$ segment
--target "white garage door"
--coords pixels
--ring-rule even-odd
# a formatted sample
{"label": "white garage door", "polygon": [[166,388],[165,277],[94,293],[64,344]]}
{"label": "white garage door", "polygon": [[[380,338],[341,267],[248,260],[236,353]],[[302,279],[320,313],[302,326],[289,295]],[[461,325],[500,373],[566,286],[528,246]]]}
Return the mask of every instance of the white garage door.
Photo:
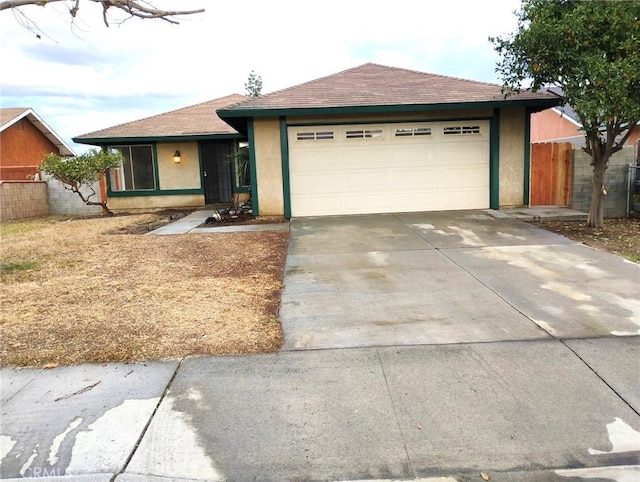
{"label": "white garage door", "polygon": [[288,127],[291,214],[295,217],[302,216],[472,209],[489,208],[489,121],[449,122]]}

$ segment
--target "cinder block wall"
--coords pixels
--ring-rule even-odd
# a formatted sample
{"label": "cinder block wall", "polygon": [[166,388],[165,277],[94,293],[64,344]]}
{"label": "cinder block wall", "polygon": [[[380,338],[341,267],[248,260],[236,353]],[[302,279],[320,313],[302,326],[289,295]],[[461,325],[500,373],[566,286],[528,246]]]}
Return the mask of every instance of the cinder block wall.
{"label": "cinder block wall", "polygon": [[[611,156],[605,176],[605,184],[608,194],[606,199],[604,216],[609,218],[626,216],[629,164],[633,163],[634,148],[630,147],[625,148]],[[590,207],[593,175],[593,168],[590,164],[592,158],[580,149],[573,149],[573,170],[572,189],[570,207],[579,211],[588,212]]]}
{"label": "cinder block wall", "polygon": [[[49,199],[49,212],[53,215],[77,215],[100,214],[103,209],[99,206],[90,206],[85,204],[75,192],[65,189],[62,183],[45,174],[42,176],[47,182],[48,195]],[[96,193],[90,200],[100,202],[101,200],[98,182],[92,186]],[[80,189],[86,197],[91,193],[85,186]]]}
{"label": "cinder block wall", "polygon": [[0,221],[4,221],[44,216],[49,214],[47,187],[47,183],[42,181],[0,181]]}

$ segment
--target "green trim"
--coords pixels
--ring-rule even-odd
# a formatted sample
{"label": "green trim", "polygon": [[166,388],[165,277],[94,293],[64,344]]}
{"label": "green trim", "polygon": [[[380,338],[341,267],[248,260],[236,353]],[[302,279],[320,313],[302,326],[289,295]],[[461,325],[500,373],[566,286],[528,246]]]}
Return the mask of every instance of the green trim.
{"label": "green trim", "polygon": [[157,145],[154,143],[152,146],[153,163],[154,179],[155,180],[154,185],[157,191],[158,190],[160,189],[159,167],[157,151]]}
{"label": "green trim", "polygon": [[220,109],[216,111],[219,117],[225,120],[229,118],[248,118],[259,117],[315,115],[348,114],[377,113],[412,112],[444,110],[482,109],[487,108],[495,109],[505,107],[528,107],[541,110],[562,104],[561,99],[535,99],[507,100],[437,104],[410,104],[388,105],[362,106],[319,107],[289,108]]}
{"label": "green trim", "polygon": [[202,192],[205,196],[206,198],[205,190],[205,186],[204,171],[203,160],[202,145],[199,141],[197,145],[198,155],[199,172],[200,184],[200,188]]}
{"label": "green trim", "polygon": [[499,162],[500,140],[500,110],[496,108],[491,119],[490,130],[490,184],[490,209],[499,209]]}
{"label": "green trim", "polygon": [[525,118],[524,127],[525,131],[524,144],[524,162],[523,185],[523,205],[528,207],[530,203],[530,183],[531,171],[530,173],[531,166],[530,162],[531,162],[530,156],[531,150],[530,134],[531,124],[531,116],[532,112],[527,108],[525,111]]}
{"label": "green trim", "polygon": [[251,192],[251,188],[247,186],[233,186],[232,188],[232,192],[235,193],[249,193]]}
{"label": "green trim", "polygon": [[249,119],[247,122],[247,126],[249,147],[250,174],[251,180],[251,188],[252,210],[254,216],[259,216],[259,204],[258,191],[256,165],[254,130],[253,119]]}
{"label": "green trim", "polygon": [[283,206],[284,216],[287,220],[291,218],[290,186],[289,159],[288,136],[288,128],[285,117],[281,116],[279,120],[281,157],[282,174],[283,190]]}
{"label": "green trim", "polygon": [[[110,175],[106,175],[107,193],[107,197],[112,196],[112,197],[129,196],[145,196],[154,195],[153,193],[159,192],[159,178],[157,147],[155,143],[145,142],[137,142],[135,143],[130,143],[126,144],[118,143],[112,144],[115,146],[149,145],[152,149],[152,160],[154,176],[154,189],[135,191],[137,190],[121,191],[113,191],[111,187]],[[110,147],[107,143],[100,146],[103,149]]]}
{"label": "green trim", "polygon": [[159,136],[137,137],[114,137],[72,138],[73,142],[81,144],[98,145],[103,145],[127,143],[128,144],[159,142],[183,142],[205,140],[243,139],[247,138],[239,133],[231,134],[198,134],[179,136]]}
{"label": "green trim", "polygon": [[474,116],[470,117],[441,118],[423,119],[390,120],[373,120],[349,122],[327,122],[305,123],[290,123],[286,125],[289,127],[325,126],[361,125],[380,124],[400,124],[415,123],[442,122],[479,121],[490,120],[492,116]]}
{"label": "green trim", "polygon": [[182,195],[203,194],[203,189],[182,189],[166,190],[154,189],[156,190],[124,191],[108,191],[108,197],[133,197],[156,196],[167,196]]}
{"label": "green trim", "polygon": [[[111,188],[110,176],[106,175],[107,185],[107,197],[137,197],[160,196],[188,195],[199,194],[204,194],[203,188],[183,189],[177,189],[163,190],[159,188],[159,170],[157,150],[157,145],[154,143],[145,142],[143,143],[119,144],[113,144],[116,145],[128,145],[145,144],[150,145],[152,149],[154,180],[155,189],[145,190],[137,190],[113,191]],[[201,186],[203,186],[202,181],[201,182]],[[106,147],[107,145],[101,146]]]}

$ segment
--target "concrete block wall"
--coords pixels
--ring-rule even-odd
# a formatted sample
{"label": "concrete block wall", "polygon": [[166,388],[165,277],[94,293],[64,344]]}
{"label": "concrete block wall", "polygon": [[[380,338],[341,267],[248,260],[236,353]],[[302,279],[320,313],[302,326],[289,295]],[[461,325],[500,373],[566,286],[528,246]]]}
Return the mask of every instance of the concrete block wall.
{"label": "concrete block wall", "polygon": [[[626,216],[628,189],[628,165],[633,163],[634,151],[633,147],[627,147],[611,156],[605,176],[605,184],[608,193],[606,198],[604,216],[608,218]],[[589,211],[591,200],[593,169],[590,156],[580,149],[574,149],[573,154],[573,175],[570,208],[585,212]]]}
{"label": "concrete block wall", "polygon": [[[99,206],[91,206],[84,203],[77,194],[65,188],[62,183],[45,174],[43,178],[47,183],[49,202],[49,212],[53,215],[77,215],[100,214],[103,209]],[[98,183],[94,183],[93,188],[97,193],[90,200],[98,202],[101,200]],[[88,188],[84,187],[80,189],[86,197],[91,193]]]}
{"label": "concrete block wall", "polygon": [[42,181],[0,181],[0,221],[4,221],[27,218],[45,216],[49,214],[47,183]]}

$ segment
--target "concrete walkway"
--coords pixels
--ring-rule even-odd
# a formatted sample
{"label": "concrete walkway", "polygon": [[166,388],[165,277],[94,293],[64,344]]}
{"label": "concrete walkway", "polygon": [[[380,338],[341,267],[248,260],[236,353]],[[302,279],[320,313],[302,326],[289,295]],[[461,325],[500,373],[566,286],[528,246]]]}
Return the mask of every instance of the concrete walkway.
{"label": "concrete walkway", "polygon": [[1,398],[0,474],[2,478],[42,477],[49,481],[179,481],[418,480],[434,482],[500,481],[504,482],[587,481],[635,482],[640,479],[640,336],[640,266],[571,242],[514,219],[477,212],[304,219],[293,220],[281,315],[286,349],[278,353],[252,356],[202,357],[127,364],[99,364],[51,369],[2,369],[0,378]]}
{"label": "concrete walkway", "polygon": [[199,227],[205,224],[207,218],[213,215],[213,210],[202,209],[204,210],[198,210],[170,224],[164,226],[146,234],[155,235],[168,235],[183,234],[232,232],[259,231],[288,230],[289,223],[275,223],[235,225],[229,226],[218,226],[215,224],[211,224],[206,227]]}

